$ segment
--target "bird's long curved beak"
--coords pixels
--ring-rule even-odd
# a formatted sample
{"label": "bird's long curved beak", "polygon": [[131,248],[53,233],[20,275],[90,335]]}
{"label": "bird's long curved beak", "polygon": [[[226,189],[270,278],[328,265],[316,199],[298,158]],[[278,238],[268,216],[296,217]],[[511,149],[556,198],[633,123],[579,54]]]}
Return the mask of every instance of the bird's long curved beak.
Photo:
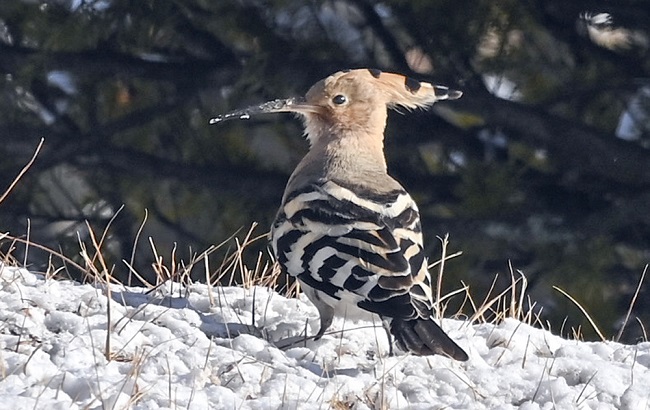
{"label": "bird's long curved beak", "polygon": [[298,98],[280,99],[274,100],[258,105],[245,108],[214,117],[209,120],[209,124],[214,124],[233,119],[249,119],[252,115],[268,113],[288,112],[303,113],[314,112],[316,107],[307,103],[305,99],[297,97]]}

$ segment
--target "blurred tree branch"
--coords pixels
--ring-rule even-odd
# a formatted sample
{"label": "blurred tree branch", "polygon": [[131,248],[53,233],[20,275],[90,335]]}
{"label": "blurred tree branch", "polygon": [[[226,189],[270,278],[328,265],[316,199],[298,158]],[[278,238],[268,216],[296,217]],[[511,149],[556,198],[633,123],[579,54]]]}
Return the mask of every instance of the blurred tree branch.
{"label": "blurred tree branch", "polygon": [[547,113],[536,108],[498,98],[478,90],[470,92],[471,97],[459,100],[454,109],[465,115],[470,114],[481,118],[487,125],[508,130],[511,137],[547,149],[551,152],[551,158],[563,168],[562,173],[574,175],[579,182],[597,175],[604,180],[632,187],[650,186],[650,169],[646,165],[650,163],[650,154],[647,150],[639,149],[638,145],[617,138],[581,124]]}

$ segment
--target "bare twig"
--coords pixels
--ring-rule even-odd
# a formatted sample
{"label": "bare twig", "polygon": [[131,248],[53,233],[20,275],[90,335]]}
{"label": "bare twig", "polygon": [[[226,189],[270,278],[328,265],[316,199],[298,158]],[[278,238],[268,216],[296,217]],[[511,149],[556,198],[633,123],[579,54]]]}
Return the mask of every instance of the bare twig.
{"label": "bare twig", "polygon": [[34,162],[37,156],[41,149],[44,142],[44,138],[41,138],[34,153],[31,158],[28,162],[21,170],[9,186],[5,191],[0,198],[0,202],[1,204],[4,200],[13,189],[26,172],[27,172]]}
{"label": "bare twig", "polygon": [[[553,288],[562,294],[575,304],[585,316],[591,325],[602,341],[606,341],[607,340],[593,320],[583,306],[579,303],[571,296],[566,292],[557,286],[553,286]],[[576,337],[577,340],[577,334]]]}
{"label": "bare twig", "polygon": [[625,318],[621,327],[614,341],[618,342],[622,336],[629,319],[637,298],[640,292],[641,287],[648,269],[649,264],[646,264],[638,284],[627,311]]}
{"label": "bare twig", "polygon": [[436,319],[441,320],[443,316],[442,307],[439,305],[441,297],[441,290],[445,264],[447,247],[449,242],[449,235],[448,233],[443,237],[438,237],[441,243],[442,248],[441,253],[440,264],[437,279],[436,296],[436,300],[435,300],[437,308],[436,311]]}

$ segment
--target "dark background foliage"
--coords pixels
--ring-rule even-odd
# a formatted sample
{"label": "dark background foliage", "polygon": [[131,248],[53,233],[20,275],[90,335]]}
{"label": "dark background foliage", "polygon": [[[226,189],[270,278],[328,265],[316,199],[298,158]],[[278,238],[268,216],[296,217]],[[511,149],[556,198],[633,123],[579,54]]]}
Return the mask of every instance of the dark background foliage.
{"label": "dark background foliage", "polygon": [[[345,68],[374,67],[460,88],[466,93],[459,101],[438,104],[432,111],[389,115],[386,146],[390,172],[411,192],[421,207],[428,253],[435,259],[441,252],[437,236],[451,233],[450,252],[462,250],[464,255],[447,263],[444,292],[458,288],[464,281],[480,301],[498,272],[497,290],[510,283],[509,263],[528,277],[530,296],[557,333],[568,316],[566,327],[583,325],[586,336],[591,336],[582,315],[551,286],[560,286],[584,305],[608,336],[616,333],[650,254],[650,89],[649,26],[650,12],[645,1],[623,0],[617,2],[489,0],[341,1],[239,0],[68,0],[35,2],[17,0],[0,2],[0,186],[6,188],[31,156],[41,136],[46,143],[32,168],[0,207],[0,229],[79,258],[79,240],[88,241],[87,221],[99,233],[114,218],[103,250],[118,276],[126,280],[137,231],[147,211],[147,220],[136,250],[135,269],[145,276],[152,273],[149,237],[153,238],[159,253],[186,259],[257,220],[262,234],[273,218],[289,173],[306,150],[299,122],[286,114],[209,127],[210,116],[254,103],[302,94],[317,80]],[[650,324],[650,301],[646,282],[632,313],[641,323]],[[28,259],[33,269],[45,269],[48,257],[32,248]],[[642,327],[634,323],[624,333],[625,340],[634,341],[642,336]],[[253,261],[265,246],[262,240],[249,256]],[[600,13],[609,13],[614,19],[608,23]],[[6,252],[12,241],[2,242]]]}

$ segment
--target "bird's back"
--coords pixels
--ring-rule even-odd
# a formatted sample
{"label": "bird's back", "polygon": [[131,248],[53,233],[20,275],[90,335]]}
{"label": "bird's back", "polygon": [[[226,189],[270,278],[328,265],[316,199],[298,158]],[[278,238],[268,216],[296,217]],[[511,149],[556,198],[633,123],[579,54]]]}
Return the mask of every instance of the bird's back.
{"label": "bird's back", "polygon": [[340,303],[354,303],[367,310],[385,316],[414,316],[419,306],[425,315],[430,307],[413,304],[409,293],[416,282],[423,282],[422,297],[430,301],[430,282],[423,253],[418,210],[410,196],[395,182],[395,189],[378,192],[368,187],[324,178],[320,178],[288,191],[279,210],[271,231],[272,245],[280,264],[285,271],[300,280],[302,284],[316,289],[327,303],[333,307]]}

